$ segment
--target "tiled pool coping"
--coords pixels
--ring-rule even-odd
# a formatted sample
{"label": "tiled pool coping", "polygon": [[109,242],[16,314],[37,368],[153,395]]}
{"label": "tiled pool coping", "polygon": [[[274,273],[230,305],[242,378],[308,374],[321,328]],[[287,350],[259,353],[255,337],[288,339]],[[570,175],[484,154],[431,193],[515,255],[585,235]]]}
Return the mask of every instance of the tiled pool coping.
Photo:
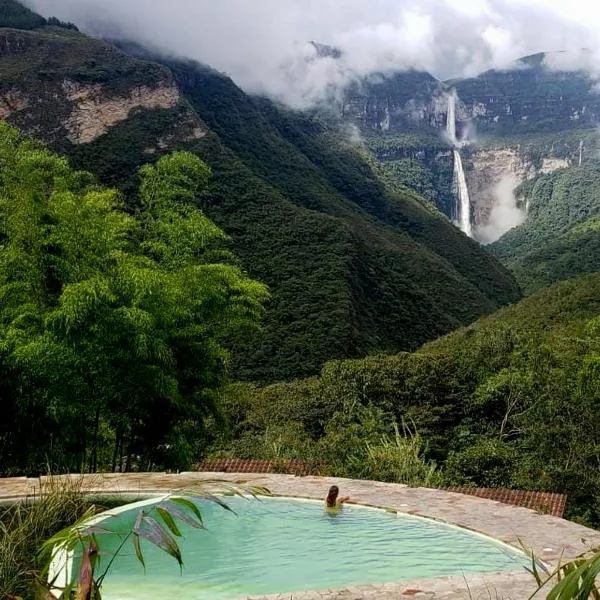
{"label": "tiled pool coping", "polygon": [[[70,476],[81,481],[82,489],[89,492],[141,496],[192,487],[196,484],[217,479],[267,487],[274,495],[322,499],[331,485],[339,485],[342,495],[349,495],[354,503],[394,509],[400,512],[434,519],[460,526],[501,541],[514,547],[531,549],[538,558],[551,565],[574,557],[594,546],[600,546],[600,532],[576,524],[553,516],[539,514],[531,510],[507,505],[497,502],[441,490],[408,487],[396,484],[311,476],[303,477],[277,474],[183,473],[176,475],[155,473]],[[328,590],[271,596],[268,600],[348,600],[374,599],[389,600],[410,597],[449,600],[461,599],[484,600],[497,599],[527,600],[535,588],[531,574],[522,572],[446,577],[427,580],[349,588],[344,590]],[[16,478],[12,479],[0,479],[0,501],[17,499],[38,494],[45,479]]]}

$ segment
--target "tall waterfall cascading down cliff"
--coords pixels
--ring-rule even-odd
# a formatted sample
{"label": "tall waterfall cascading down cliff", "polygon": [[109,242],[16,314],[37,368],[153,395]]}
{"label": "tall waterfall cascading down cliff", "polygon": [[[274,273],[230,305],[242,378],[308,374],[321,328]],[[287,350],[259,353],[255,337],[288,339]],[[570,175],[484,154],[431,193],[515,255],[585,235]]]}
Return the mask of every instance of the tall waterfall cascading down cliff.
{"label": "tall waterfall cascading down cliff", "polygon": [[470,237],[472,236],[471,217],[470,212],[471,208],[470,203],[470,198],[462,161],[459,150],[454,148],[454,178],[458,196],[459,214],[458,216],[460,229]]}
{"label": "tall waterfall cascading down cliff", "polygon": [[454,165],[453,180],[457,195],[457,200],[456,220],[461,230],[470,237],[472,236],[471,215],[471,207],[470,198],[463,165],[459,149],[460,144],[456,136],[456,95],[454,91],[448,97],[447,120],[447,135],[453,147],[453,161]]}

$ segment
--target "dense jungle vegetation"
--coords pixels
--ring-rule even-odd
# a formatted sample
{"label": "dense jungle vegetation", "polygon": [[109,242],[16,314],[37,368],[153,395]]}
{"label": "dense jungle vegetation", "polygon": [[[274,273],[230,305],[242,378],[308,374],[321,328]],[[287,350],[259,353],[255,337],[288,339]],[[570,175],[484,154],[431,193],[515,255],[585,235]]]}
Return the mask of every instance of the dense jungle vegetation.
{"label": "dense jungle vegetation", "polygon": [[[305,459],[321,472],[421,484],[449,483],[551,490],[569,494],[569,516],[593,524],[600,523],[598,446],[595,439],[600,282],[597,274],[557,284],[523,301],[516,280],[488,252],[460,233],[429,203],[444,203],[451,169],[442,161],[433,174],[414,159],[424,133],[397,134],[366,141],[382,166],[323,115],[296,113],[263,98],[248,97],[225,76],[195,63],[153,58],[131,45],[115,46],[33,18],[5,0],[1,23],[28,31],[3,30],[1,35],[25,39],[21,53],[0,56],[9,86],[23,85],[23,93],[44,90],[44,112],[18,113],[13,122],[25,128],[33,122],[49,146],[68,156],[70,163],[4,125],[0,131],[0,298],[0,366],[4,370],[0,392],[6,418],[0,425],[0,467],[3,473],[39,473],[48,465],[59,470],[188,468],[203,455]],[[494,246],[530,292],[564,278],[595,271],[597,165],[589,160],[584,166],[536,178],[520,189],[532,218]],[[73,109],[59,90],[66,76],[79,84],[100,84],[111,99],[138,85],[178,85],[182,100],[172,109],[137,110],[90,143],[74,144],[64,133],[61,119]],[[509,307],[434,343],[423,344],[512,302]],[[182,123],[191,123],[203,133],[193,139],[176,134]],[[428,151],[433,159],[443,148],[430,136]],[[39,69],[50,54],[55,57],[52,69]],[[488,74],[486,85],[499,79],[501,74]]]}
{"label": "dense jungle vegetation", "polygon": [[325,473],[417,484],[451,484],[553,491],[568,494],[568,517],[593,525],[600,525],[600,477],[597,467],[600,456],[597,403],[600,392],[600,323],[600,275],[596,274],[560,283],[457,332],[423,347],[416,353],[327,363],[319,377],[264,387],[231,385],[220,401],[230,424],[227,432],[216,434],[210,451],[213,455],[277,459],[301,458],[311,460],[315,469]]}
{"label": "dense jungle vegetation", "polygon": [[151,468],[153,464],[182,464],[196,456],[203,420],[216,410],[216,396],[227,375],[229,341],[234,333],[256,325],[268,293],[264,286],[246,277],[227,247],[226,235],[197,209],[196,201],[210,179],[210,170],[198,157],[181,152],[165,156],[154,165],[142,168],[135,208],[126,211],[121,193],[99,187],[89,173],[73,171],[65,160],[48,152],[38,142],[22,139],[17,131],[4,124],[0,125],[0,362],[2,371],[0,441],[1,474],[42,472],[48,467],[59,470],[94,471],[98,468],[131,469],[131,457],[137,457],[138,467]]}
{"label": "dense jungle vegetation", "polygon": [[600,163],[596,160],[588,160],[581,166],[562,169],[553,173],[539,176],[522,184],[518,191],[521,203],[528,206],[528,217],[525,223],[509,232],[491,246],[491,251],[512,270],[525,291],[529,293],[558,281],[586,273],[598,272],[600,268],[600,239],[598,235],[600,206]]}
{"label": "dense jungle vegetation", "polygon": [[[71,30],[43,28],[31,31],[1,30],[10,46],[19,41],[21,52],[0,54],[0,93],[18,89],[26,98],[35,97],[26,109],[11,114],[8,120],[26,134],[44,139],[54,150],[69,157],[74,168],[92,172],[102,184],[123,191],[127,203],[135,202],[138,169],[172,150],[186,150],[200,157],[213,170],[212,184],[202,199],[202,210],[232,238],[232,248],[248,275],[268,285],[272,295],[258,336],[234,336],[233,368],[237,379],[267,382],[316,375],[326,360],[416,349],[422,344],[521,297],[513,276],[476,243],[462,235],[425,201],[406,187],[386,185],[362,150],[340,134],[339,126],[320,116],[297,113],[266,100],[248,96],[228,78],[196,63],[159,59],[126,43],[122,49]],[[103,95],[117,101],[138,86],[179,86],[181,103],[169,109],[137,109],[91,143],[73,144],[65,127],[74,107],[63,86],[65,80],[102,87]],[[204,132],[201,140],[189,136],[190,128]],[[403,182],[410,184],[424,175],[415,172]]]}

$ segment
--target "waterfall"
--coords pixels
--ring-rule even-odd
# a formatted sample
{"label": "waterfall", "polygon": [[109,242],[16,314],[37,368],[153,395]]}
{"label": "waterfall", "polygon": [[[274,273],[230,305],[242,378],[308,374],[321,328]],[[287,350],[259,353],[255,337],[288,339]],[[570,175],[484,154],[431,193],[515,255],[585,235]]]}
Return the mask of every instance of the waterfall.
{"label": "waterfall", "polygon": [[456,183],[456,188],[458,196],[458,209],[457,213],[460,228],[464,233],[470,237],[472,236],[470,199],[462,161],[459,150],[454,148],[454,179]]}
{"label": "waterfall", "polygon": [[583,140],[580,141],[579,150],[579,166],[583,165],[582,164],[583,156],[584,144]]}
{"label": "waterfall", "polygon": [[454,91],[453,93],[448,96],[447,119],[446,131],[450,142],[455,147],[457,143],[456,134],[456,95]]}
{"label": "waterfall", "polygon": [[472,236],[471,215],[471,210],[469,193],[462,161],[459,150],[460,145],[456,137],[456,94],[454,91],[448,96],[447,119],[446,131],[450,142],[454,148],[453,153],[454,171],[453,169],[453,180],[458,199],[456,213],[456,220],[461,230],[470,237]]}

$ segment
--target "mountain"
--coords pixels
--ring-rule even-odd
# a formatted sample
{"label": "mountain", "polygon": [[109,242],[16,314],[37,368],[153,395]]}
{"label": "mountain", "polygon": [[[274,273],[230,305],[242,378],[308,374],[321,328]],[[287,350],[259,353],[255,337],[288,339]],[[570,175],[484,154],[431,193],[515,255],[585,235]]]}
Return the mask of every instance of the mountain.
{"label": "mountain", "polygon": [[513,188],[538,175],[573,165],[593,156],[600,146],[595,126],[600,115],[600,95],[594,80],[583,71],[559,69],[574,62],[564,53],[534,55],[520,60],[510,69],[489,71],[472,78],[440,82],[427,73],[412,71],[368,78],[349,87],[339,112],[341,119],[359,127],[366,143],[391,180],[417,190],[454,221],[460,221],[460,208],[457,197],[454,169],[456,158],[446,133],[450,98],[456,97],[454,126],[470,198],[470,221],[475,237],[486,244],[500,237],[519,217],[518,211],[505,224],[502,212]]}
{"label": "mountain", "polygon": [[565,70],[569,63],[566,53],[542,53],[520,59],[512,70],[490,70],[474,78],[445,82],[455,88],[465,107],[466,112],[474,121],[479,132],[499,136],[513,136],[517,134],[555,132],[594,127],[600,115],[600,95],[595,88],[595,82],[590,75],[578,70]]}
{"label": "mountain", "polygon": [[0,27],[0,116],[69,157],[75,167],[93,171],[102,182],[121,188],[134,207],[134,174],[140,164],[153,161],[173,148],[193,151],[211,166],[214,178],[210,196],[199,199],[200,205],[231,236],[234,249],[248,273],[270,285],[272,296],[261,337],[236,340],[235,376],[269,381],[314,374],[327,359],[410,349],[519,298],[520,292],[512,276],[489,253],[464,236],[422,198],[404,187],[386,185],[365,149],[349,142],[336,126],[318,117],[294,112],[264,99],[249,97],[224,76],[198,64],[130,54],[112,45],[49,22],[30,30]]}
{"label": "mountain", "polygon": [[531,292],[560,280],[587,273],[600,271],[600,162],[591,160],[584,165],[562,169],[551,174],[540,176],[523,184],[518,191],[523,205],[527,206],[528,217],[524,224],[510,231],[489,248],[514,272],[526,291]]}
{"label": "mountain", "polygon": [[[596,526],[600,521],[597,499],[600,489],[600,475],[596,467],[600,446],[591,432],[599,426],[597,403],[599,359],[597,337],[600,309],[600,273],[558,283],[423,347],[416,352],[328,362],[318,377],[263,387],[233,385],[225,397],[232,425],[229,436],[217,437],[211,452],[219,456],[276,460],[280,458],[314,460],[326,474],[397,481],[411,473],[405,445],[411,440],[414,456],[436,461],[438,478],[446,484],[559,492],[568,495],[567,517]],[[393,423],[402,424],[401,434],[394,432]],[[387,451],[373,454],[380,443]]]}

